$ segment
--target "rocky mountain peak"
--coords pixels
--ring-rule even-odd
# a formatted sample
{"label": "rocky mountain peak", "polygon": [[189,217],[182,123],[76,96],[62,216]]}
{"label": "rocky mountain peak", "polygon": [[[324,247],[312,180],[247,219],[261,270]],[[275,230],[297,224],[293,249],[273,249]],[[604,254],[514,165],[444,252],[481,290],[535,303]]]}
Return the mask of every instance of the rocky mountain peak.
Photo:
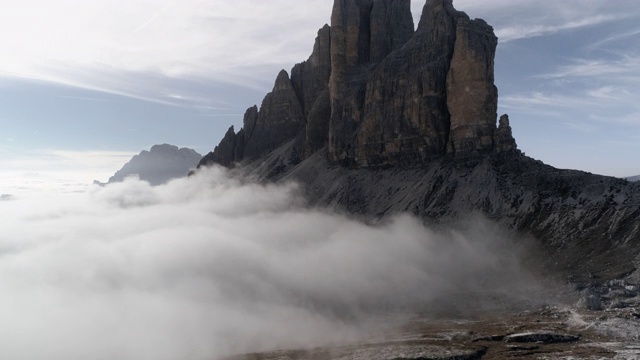
{"label": "rocky mountain peak", "polygon": [[230,127],[221,144],[199,164],[243,165],[240,172],[261,179],[299,182],[309,204],[341,209],[349,213],[378,218],[410,212],[429,222],[447,221],[479,212],[506,227],[539,239],[548,267],[570,276],[571,281],[590,282],[636,274],[640,266],[640,207],[640,184],[578,171],[557,169],[530,158],[518,151],[507,114],[502,115],[496,127],[498,93],[494,83],[494,58],[498,40],[491,26],[454,8],[451,0],[427,0],[418,27],[414,32],[408,0],[335,0],[331,24],[320,29],[310,58],[294,66],[290,78],[284,70],[278,76],[273,91],[266,95],[259,109],[255,105],[246,111],[242,130],[236,133]]}
{"label": "rocky mountain peak", "polygon": [[236,134],[227,133],[213,155],[204,158],[201,164],[218,163],[229,167],[235,163],[259,158],[289,143],[289,159],[293,164],[303,161],[322,149],[333,162],[347,166],[370,167],[423,163],[445,157],[466,159],[515,148],[515,141],[509,142],[510,131],[496,129],[497,90],[494,84],[494,58],[497,42],[492,27],[482,20],[471,20],[465,13],[456,11],[451,0],[428,0],[424,6],[421,19],[415,32],[409,0],[334,0],[330,26],[326,25],[319,30],[311,56],[291,70],[291,76],[283,69],[278,75],[273,89],[264,99],[260,107],[251,107],[245,115],[243,128]]}
{"label": "rocky mountain peak", "polygon": [[[137,176],[142,180],[147,181],[152,185],[158,185],[163,184],[173,179],[183,177],[201,161],[202,156],[193,149],[185,148],[178,148],[177,146],[168,144],[152,145],[149,151],[145,150],[136,155],[111,177],[108,181],[108,183],[122,182],[126,177],[133,176]],[[97,181],[95,183],[104,185]],[[234,129],[230,129],[232,133]]]}
{"label": "rocky mountain peak", "polygon": [[289,75],[286,70],[282,69],[279,73],[277,77],[274,85],[273,92],[280,91],[285,91],[289,90],[292,86],[291,81],[289,77]]}

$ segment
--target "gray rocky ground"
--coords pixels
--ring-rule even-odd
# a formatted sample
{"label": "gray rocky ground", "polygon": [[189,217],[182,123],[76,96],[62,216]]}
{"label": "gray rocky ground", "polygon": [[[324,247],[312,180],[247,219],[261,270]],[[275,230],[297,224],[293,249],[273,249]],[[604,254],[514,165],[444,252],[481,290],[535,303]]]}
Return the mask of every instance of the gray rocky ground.
{"label": "gray rocky ground", "polygon": [[430,359],[446,360],[473,359],[624,359],[640,359],[638,308],[623,310],[591,311],[575,306],[542,306],[529,310],[517,312],[493,312],[461,317],[433,317],[427,313],[399,321],[358,344],[320,347],[309,349],[286,350],[233,356],[226,360],[309,359]]}
{"label": "gray rocky ground", "polygon": [[542,253],[537,257],[531,257],[531,261],[540,261],[556,281],[581,284],[589,284],[624,278],[635,273],[639,265],[640,240],[640,184],[620,179],[571,170],[559,170],[520,154],[486,156],[477,160],[463,162],[445,159],[416,166],[377,168],[347,168],[332,164],[322,152],[318,152],[304,162],[296,164],[289,162],[285,146],[266,157],[235,170],[239,176],[253,178],[259,181],[294,181],[299,183],[310,205],[345,212],[374,222],[401,213],[412,213],[432,225],[444,224],[472,214],[479,215],[517,234],[517,238],[531,238]]}

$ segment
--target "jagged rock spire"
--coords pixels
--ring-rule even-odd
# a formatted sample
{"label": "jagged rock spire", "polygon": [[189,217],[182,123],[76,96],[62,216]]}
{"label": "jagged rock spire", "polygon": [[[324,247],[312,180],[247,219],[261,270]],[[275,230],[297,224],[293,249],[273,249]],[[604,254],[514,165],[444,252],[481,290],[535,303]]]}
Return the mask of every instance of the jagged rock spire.
{"label": "jagged rock spire", "polygon": [[423,162],[442,157],[465,158],[480,156],[506,146],[503,140],[504,130],[498,134],[496,128],[497,90],[494,84],[494,59],[497,41],[492,28],[482,20],[472,20],[463,12],[455,10],[451,0],[426,0],[418,27],[415,33],[409,0],[334,0],[331,24],[320,29],[311,56],[291,70],[291,79],[284,69],[278,76],[273,91],[266,96],[259,110],[255,107],[245,115],[244,127],[237,135],[234,160],[255,159],[292,140],[292,158],[303,159],[326,146],[330,159],[343,165],[364,167]]}

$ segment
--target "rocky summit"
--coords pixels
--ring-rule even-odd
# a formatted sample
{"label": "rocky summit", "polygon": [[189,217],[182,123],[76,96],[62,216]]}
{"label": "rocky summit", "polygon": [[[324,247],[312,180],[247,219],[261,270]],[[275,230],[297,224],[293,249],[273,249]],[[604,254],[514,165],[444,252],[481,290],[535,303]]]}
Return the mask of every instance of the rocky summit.
{"label": "rocky summit", "polygon": [[[202,158],[200,154],[193,150],[188,148],[179,148],[176,146],[167,144],[153,145],[149,151],[143,150],[140,154],[136,155],[110,178],[109,177],[108,183],[122,182],[126,177],[132,176],[136,176],[141,180],[147,181],[152,185],[160,185],[177,178],[184,177],[191,169],[195,168],[198,163]],[[102,185],[102,183],[96,181],[95,183]]]}
{"label": "rocky summit", "polygon": [[290,141],[296,141],[290,154],[292,162],[300,162],[324,147],[333,162],[356,167],[373,167],[400,164],[415,164],[446,156],[464,158],[492,152],[514,151],[515,145],[506,131],[498,132],[496,128],[497,90],[494,84],[494,58],[497,42],[492,27],[482,20],[471,20],[465,13],[456,11],[449,0],[429,0],[425,5],[420,23],[415,31],[409,0],[344,0],[334,2],[330,28],[327,24],[319,30],[311,56],[291,70],[291,76],[284,70],[278,74],[273,90],[264,99],[261,106],[249,108],[245,115],[242,129],[237,134],[231,129],[214,152],[205,158],[202,164],[217,163],[228,166],[235,162],[255,160]]}
{"label": "rocky summit", "polygon": [[305,61],[294,66],[290,76],[284,69],[278,75],[272,92],[266,95],[260,107],[251,107],[246,112],[242,129],[236,133],[232,126],[214,151],[203,158],[199,166],[219,164],[267,181],[293,180],[300,183],[310,205],[334,208],[371,219],[378,219],[406,212],[412,213],[431,223],[440,223],[477,213],[519,233],[535,238],[543,252],[540,262],[564,281],[586,285],[635,275],[640,262],[640,183],[571,170],[559,170],[528,157],[517,149],[507,114],[497,118],[498,92],[494,84],[494,57],[498,40],[489,24],[454,9],[452,0],[427,0],[415,32],[409,0],[334,0],[331,26],[326,25],[319,30],[311,56]]}

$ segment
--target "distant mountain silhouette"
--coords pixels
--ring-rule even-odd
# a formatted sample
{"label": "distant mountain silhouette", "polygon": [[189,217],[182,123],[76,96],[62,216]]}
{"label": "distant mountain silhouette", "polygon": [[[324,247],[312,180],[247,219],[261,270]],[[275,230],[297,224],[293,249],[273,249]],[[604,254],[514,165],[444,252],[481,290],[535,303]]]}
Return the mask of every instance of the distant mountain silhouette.
{"label": "distant mountain silhouette", "polygon": [[640,181],[640,175],[635,175],[637,176],[634,176],[626,178],[628,181],[635,182]]}
{"label": "distant mountain silhouette", "polygon": [[185,177],[191,169],[195,168],[202,157],[198,152],[188,148],[178,148],[177,146],[166,144],[155,145],[148,151],[144,150],[140,154],[136,155],[109,179],[108,183],[120,182],[129,176],[137,176],[142,180],[147,181],[152,185],[158,185],[163,184],[173,179]]}

